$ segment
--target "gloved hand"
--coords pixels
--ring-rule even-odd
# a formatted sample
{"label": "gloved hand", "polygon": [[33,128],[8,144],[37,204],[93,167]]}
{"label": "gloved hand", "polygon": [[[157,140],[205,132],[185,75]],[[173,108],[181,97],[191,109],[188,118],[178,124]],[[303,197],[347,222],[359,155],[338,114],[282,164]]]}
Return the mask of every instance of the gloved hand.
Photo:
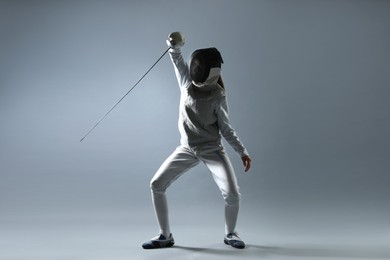
{"label": "gloved hand", "polygon": [[250,169],[251,165],[251,158],[247,155],[245,155],[242,157],[242,161],[245,168],[245,172],[246,172]]}
{"label": "gloved hand", "polygon": [[177,49],[181,48],[184,44],[185,43],[185,39],[184,35],[180,32],[173,32],[168,36],[168,40],[166,40],[167,45],[171,48],[173,49]]}

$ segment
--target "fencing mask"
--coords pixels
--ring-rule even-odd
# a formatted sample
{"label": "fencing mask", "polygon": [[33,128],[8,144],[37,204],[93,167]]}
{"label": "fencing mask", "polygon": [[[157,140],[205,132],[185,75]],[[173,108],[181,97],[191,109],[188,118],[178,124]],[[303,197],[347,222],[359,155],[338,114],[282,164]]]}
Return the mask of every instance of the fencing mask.
{"label": "fencing mask", "polygon": [[216,83],[218,80],[220,75],[221,65],[223,62],[223,60],[220,53],[217,49],[213,47],[214,48],[199,49],[193,52],[190,59],[190,75],[192,80],[195,85],[201,87],[202,85],[206,85],[212,83]]}

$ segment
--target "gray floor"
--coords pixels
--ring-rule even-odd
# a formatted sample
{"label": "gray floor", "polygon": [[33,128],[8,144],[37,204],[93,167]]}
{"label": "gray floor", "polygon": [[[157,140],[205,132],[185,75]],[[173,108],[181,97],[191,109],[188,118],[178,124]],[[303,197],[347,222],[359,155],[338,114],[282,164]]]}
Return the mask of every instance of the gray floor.
{"label": "gray floor", "polygon": [[[221,226],[215,224],[219,221],[210,217],[204,226],[200,218],[195,218],[188,221],[178,221],[174,226],[175,246],[169,249],[149,250],[143,250],[140,245],[145,240],[154,235],[155,230],[153,216],[146,214],[130,217],[125,214],[121,216],[111,216],[107,214],[64,217],[51,216],[0,218],[0,260],[9,260],[35,259],[44,260],[67,259],[97,260],[104,259],[116,260],[123,259],[206,259],[311,259],[390,259],[390,249],[386,248],[384,242],[375,244],[373,240],[362,243],[359,239],[343,239],[339,237],[319,236],[304,230],[289,234],[264,228],[264,232],[259,232],[259,225],[254,218],[247,218],[243,217],[244,221],[241,225],[241,235],[247,244],[246,250],[237,250],[222,244]],[[381,238],[379,233],[377,239]],[[151,226],[149,221],[153,221]]]}

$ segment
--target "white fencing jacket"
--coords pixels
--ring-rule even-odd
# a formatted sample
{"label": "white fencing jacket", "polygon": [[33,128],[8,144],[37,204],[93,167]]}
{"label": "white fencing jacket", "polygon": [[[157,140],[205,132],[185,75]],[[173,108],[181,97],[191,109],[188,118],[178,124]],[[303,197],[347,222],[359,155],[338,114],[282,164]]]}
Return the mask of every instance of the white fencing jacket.
{"label": "white fencing jacket", "polygon": [[200,86],[196,86],[191,80],[187,63],[183,59],[180,49],[170,49],[169,53],[174,66],[176,75],[181,92],[178,125],[179,131],[181,135],[181,145],[188,146],[195,150],[200,150],[204,147],[211,145],[222,146],[221,134],[225,139],[241,157],[247,155],[248,152],[239,139],[234,129],[231,127],[228,116],[228,109],[225,91],[217,82],[219,75],[219,70],[214,70],[209,76],[205,83]]}

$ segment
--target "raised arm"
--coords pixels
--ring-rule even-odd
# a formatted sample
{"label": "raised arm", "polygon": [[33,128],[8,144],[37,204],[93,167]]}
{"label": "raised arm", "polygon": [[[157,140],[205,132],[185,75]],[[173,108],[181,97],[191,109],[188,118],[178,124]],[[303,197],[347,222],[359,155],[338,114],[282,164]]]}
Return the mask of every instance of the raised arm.
{"label": "raised arm", "polygon": [[184,60],[181,53],[181,49],[180,48],[184,45],[185,41],[184,36],[179,32],[174,32],[169,35],[167,42],[167,44],[170,48],[169,52],[171,60],[174,66],[176,76],[180,87],[187,87],[191,81],[188,66],[186,62]]}

